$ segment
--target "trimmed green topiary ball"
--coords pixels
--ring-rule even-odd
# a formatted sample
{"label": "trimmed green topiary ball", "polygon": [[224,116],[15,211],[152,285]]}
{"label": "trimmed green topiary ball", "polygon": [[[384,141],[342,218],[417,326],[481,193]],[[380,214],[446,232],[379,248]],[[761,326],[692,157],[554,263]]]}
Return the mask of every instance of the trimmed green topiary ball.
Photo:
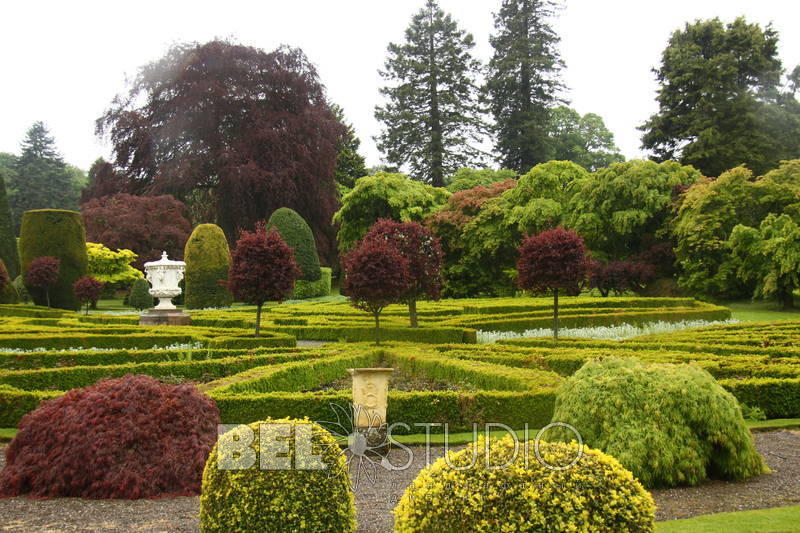
{"label": "trimmed green topiary ball", "polygon": [[652,497],[633,476],[612,457],[574,442],[570,444],[539,442],[539,461],[534,441],[515,443],[510,435],[503,439],[486,442],[483,438],[459,452],[450,452],[449,463],[443,457],[423,470],[406,490],[394,511],[396,533],[538,531],[569,531],[599,533],[652,532],[654,528],[655,506]]}
{"label": "trimmed green topiary ball", "polygon": [[273,212],[268,221],[267,228],[275,227],[289,247],[293,249],[294,257],[302,273],[301,280],[308,281],[316,281],[321,278],[320,263],[312,230],[301,216],[293,210],[288,208],[279,208]]}
{"label": "trimmed green topiary ball", "polygon": [[[609,358],[602,361],[590,361],[564,382],[557,395],[553,420],[574,426],[587,444],[615,457],[648,487],[667,487],[696,484],[710,476],[723,479],[740,480],[766,472],[767,467],[756,450],[736,398],[721,387],[707,371],[695,365],[681,365],[646,363],[633,359]],[[550,440],[566,440],[574,438],[573,432],[557,428],[546,434]]]}
{"label": "trimmed green topiary ball", "polygon": [[[200,516],[201,531],[226,533],[236,531],[272,532],[283,531],[310,531],[352,532],[356,531],[354,495],[352,491],[345,457],[332,435],[317,424],[306,419],[279,419],[253,423],[247,426],[241,426],[221,436],[210,455],[203,474]],[[304,443],[313,443],[310,449],[304,452]],[[319,458],[314,459],[307,451]]]}
{"label": "trimmed green topiary ball", "polygon": [[201,224],[194,229],[185,246],[184,253],[184,259],[186,266],[184,277],[185,287],[184,304],[186,308],[195,309],[229,307],[233,300],[231,293],[220,281],[226,281],[228,277],[228,272],[231,262],[231,258],[227,240],[221,228],[214,224]]}
{"label": "trimmed green topiary ball", "polygon": [[[60,260],[58,280],[49,291],[51,307],[75,310],[79,309],[80,305],[73,291],[74,282],[88,274],[88,261],[84,228],[80,213],[64,210],[43,209],[27,211],[23,214],[20,233],[20,250],[23,279],[30,263],[36,258],[50,256]],[[27,287],[35,305],[46,305],[45,290]]]}

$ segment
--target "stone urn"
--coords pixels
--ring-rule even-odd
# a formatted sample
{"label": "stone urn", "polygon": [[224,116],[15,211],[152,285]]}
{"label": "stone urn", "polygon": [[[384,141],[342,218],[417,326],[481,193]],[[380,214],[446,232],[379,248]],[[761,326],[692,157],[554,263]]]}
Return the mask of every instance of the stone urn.
{"label": "stone urn", "polygon": [[390,368],[358,368],[347,370],[352,375],[353,411],[353,418],[354,434],[362,437],[367,448],[382,453],[388,450],[386,411],[387,412],[389,379],[394,369]]}
{"label": "stone urn", "polygon": [[186,313],[177,309],[170,300],[182,293],[178,283],[183,279],[185,268],[185,262],[169,260],[166,252],[162,252],[161,260],[148,262],[144,264],[147,280],[151,286],[149,292],[151,296],[159,299],[158,305],[140,316],[139,325],[191,325],[191,317]]}

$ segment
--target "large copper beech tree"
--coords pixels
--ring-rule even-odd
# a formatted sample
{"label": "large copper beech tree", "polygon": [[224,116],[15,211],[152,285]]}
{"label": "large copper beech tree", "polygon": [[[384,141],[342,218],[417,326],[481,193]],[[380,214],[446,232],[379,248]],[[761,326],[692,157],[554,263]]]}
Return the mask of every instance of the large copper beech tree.
{"label": "large copper beech tree", "polygon": [[170,194],[190,205],[194,200],[209,203],[217,224],[222,227],[230,241],[234,241],[241,229],[251,228],[279,207],[289,207],[301,214],[311,227],[323,255],[330,258],[335,248],[334,231],[329,221],[336,208],[334,177],[337,143],[344,130],[331,111],[316,70],[301,50],[284,46],[271,52],[217,40],[202,44],[183,44],[172,47],[163,58],[141,68],[126,94],[117,96],[97,124],[97,135],[108,136],[113,144],[115,166],[124,172],[129,180],[128,191],[134,194]]}

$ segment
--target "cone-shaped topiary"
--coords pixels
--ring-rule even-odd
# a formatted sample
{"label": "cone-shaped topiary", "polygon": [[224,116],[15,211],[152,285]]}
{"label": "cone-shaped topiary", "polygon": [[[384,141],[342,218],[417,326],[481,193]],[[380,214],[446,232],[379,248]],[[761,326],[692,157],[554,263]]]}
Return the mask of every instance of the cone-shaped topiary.
{"label": "cone-shaped topiary", "polygon": [[278,231],[282,238],[293,251],[295,260],[302,272],[300,280],[307,281],[316,281],[320,279],[321,275],[319,258],[312,230],[301,216],[293,210],[285,207],[274,211],[268,220],[267,229],[275,227]]}
{"label": "cone-shaped topiary", "polygon": [[138,310],[150,309],[154,304],[154,298],[149,294],[150,284],[146,279],[140,278],[133,282],[128,300],[128,305]]}
{"label": "cone-shaped topiary", "polygon": [[227,240],[221,228],[214,224],[201,224],[194,229],[186,244],[184,251],[184,259],[186,266],[184,277],[185,286],[184,297],[184,304],[187,308],[198,309],[214,307],[229,307],[232,302],[232,295],[226,286],[219,281],[227,281],[231,258]]}
{"label": "cone-shaped topiary", "polygon": [[4,261],[0,258],[0,304],[15,304],[19,302],[19,296],[15,287],[14,283],[7,270]]}
{"label": "cone-shaped topiary", "polygon": [[12,216],[7,196],[7,193],[2,173],[0,173],[0,257],[5,263],[9,276],[13,279],[17,277],[20,273],[19,260],[19,252],[16,239]]}
{"label": "cone-shaped topiary", "polygon": [[570,444],[539,442],[517,442],[508,435],[505,439],[486,442],[482,438],[459,452],[451,452],[447,459],[441,458],[423,470],[406,490],[394,511],[396,533],[459,532],[537,531],[577,531],[597,533],[633,533],[654,531],[655,508],[652,497],[633,476],[612,457],[574,442]]}
{"label": "cone-shaped topiary", "polygon": [[310,531],[352,532],[356,530],[354,497],[351,488],[346,459],[337,442],[331,434],[314,422],[306,420],[281,419],[263,421],[239,427],[221,436],[210,455],[203,474],[200,516],[200,526],[203,533],[242,531]]}
{"label": "cone-shaped topiary", "polygon": [[0,497],[24,494],[41,497],[125,498],[131,499],[167,495],[191,495],[199,493],[203,466],[216,440],[220,415],[214,401],[197,391],[192,384],[167,385],[148,376],[128,375],[120,378],[102,380],[87,388],[73,390],[60,397],[42,403],[39,408],[23,417],[16,436],[6,451],[7,466],[0,474]]}
{"label": "cone-shaped topiary", "polygon": [[[755,448],[736,398],[721,387],[707,371],[697,366],[647,363],[631,359],[610,358],[602,361],[589,361],[560,387],[552,420],[573,425],[587,444],[614,456],[648,487],[668,487],[682,485],[695,485],[710,475],[718,478],[740,480],[766,472],[766,466]],[[572,432],[557,428],[548,433],[548,438],[563,440],[575,438]]]}
{"label": "cone-shaped topiary", "polygon": [[[80,213],[63,210],[29,210],[23,214],[20,235],[20,250],[23,278],[31,262],[38,257],[51,256],[60,260],[59,278],[49,292],[51,306],[59,308],[77,310],[80,306],[73,290],[74,282],[88,274],[88,262],[84,229]],[[46,305],[46,295],[43,289],[27,286],[34,303],[38,305]]]}

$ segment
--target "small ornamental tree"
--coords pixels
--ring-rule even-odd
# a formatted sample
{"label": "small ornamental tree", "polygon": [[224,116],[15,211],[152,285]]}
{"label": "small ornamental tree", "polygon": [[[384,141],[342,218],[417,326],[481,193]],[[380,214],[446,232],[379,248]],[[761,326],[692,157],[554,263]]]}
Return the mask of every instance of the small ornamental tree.
{"label": "small ornamental tree", "polygon": [[140,311],[153,307],[154,299],[152,295],[150,295],[150,284],[145,278],[138,278],[133,284],[128,299],[128,305]]}
{"label": "small ornamental tree", "polygon": [[594,261],[591,265],[590,287],[597,289],[603,297],[607,297],[612,291],[617,294],[621,294],[627,291],[641,291],[655,276],[655,267],[651,264],[629,261],[618,261],[607,263],[602,263]]}
{"label": "small ornamental tree", "polygon": [[228,287],[237,300],[256,305],[257,309],[255,329],[255,337],[260,336],[260,321],[263,304],[268,301],[283,301],[292,291],[295,281],[301,274],[293,255],[291,248],[287,245],[275,228],[266,231],[263,224],[258,224],[254,232],[243,231],[232,255],[232,262],[228,275]]}
{"label": "small ornamental tree", "polygon": [[36,258],[30,262],[25,273],[25,281],[27,285],[44,291],[46,298],[47,307],[50,307],[50,290],[55,284],[59,276],[60,260],[54,257],[45,256]]}
{"label": "small ornamental tree", "polygon": [[355,307],[373,314],[375,321],[375,336],[376,344],[380,344],[380,313],[388,305],[402,301],[414,284],[409,271],[409,261],[389,242],[378,240],[362,242],[342,260],[345,278],[342,290],[350,299]]}
{"label": "small ornamental tree", "polygon": [[73,285],[76,297],[81,304],[81,305],[85,306],[85,313],[88,315],[89,308],[98,301],[102,293],[104,284],[91,276],[85,276],[76,281]]}
{"label": "small ornamental tree", "polygon": [[397,222],[387,219],[379,219],[365,236],[364,242],[385,242],[395,247],[402,257],[408,261],[408,270],[411,281],[411,285],[404,298],[408,304],[411,327],[418,327],[416,303],[418,299],[428,299],[438,300],[441,295],[441,273],[443,254],[439,240],[433,236],[431,232],[420,224],[415,222]]}
{"label": "small ornamental tree", "polygon": [[589,272],[590,265],[583,241],[576,232],[558,227],[527,238],[519,249],[520,257],[517,263],[518,273],[518,285],[524,290],[539,292],[553,291],[554,299],[553,331],[554,340],[558,340],[558,297],[560,288],[567,291],[573,290],[585,280]]}

